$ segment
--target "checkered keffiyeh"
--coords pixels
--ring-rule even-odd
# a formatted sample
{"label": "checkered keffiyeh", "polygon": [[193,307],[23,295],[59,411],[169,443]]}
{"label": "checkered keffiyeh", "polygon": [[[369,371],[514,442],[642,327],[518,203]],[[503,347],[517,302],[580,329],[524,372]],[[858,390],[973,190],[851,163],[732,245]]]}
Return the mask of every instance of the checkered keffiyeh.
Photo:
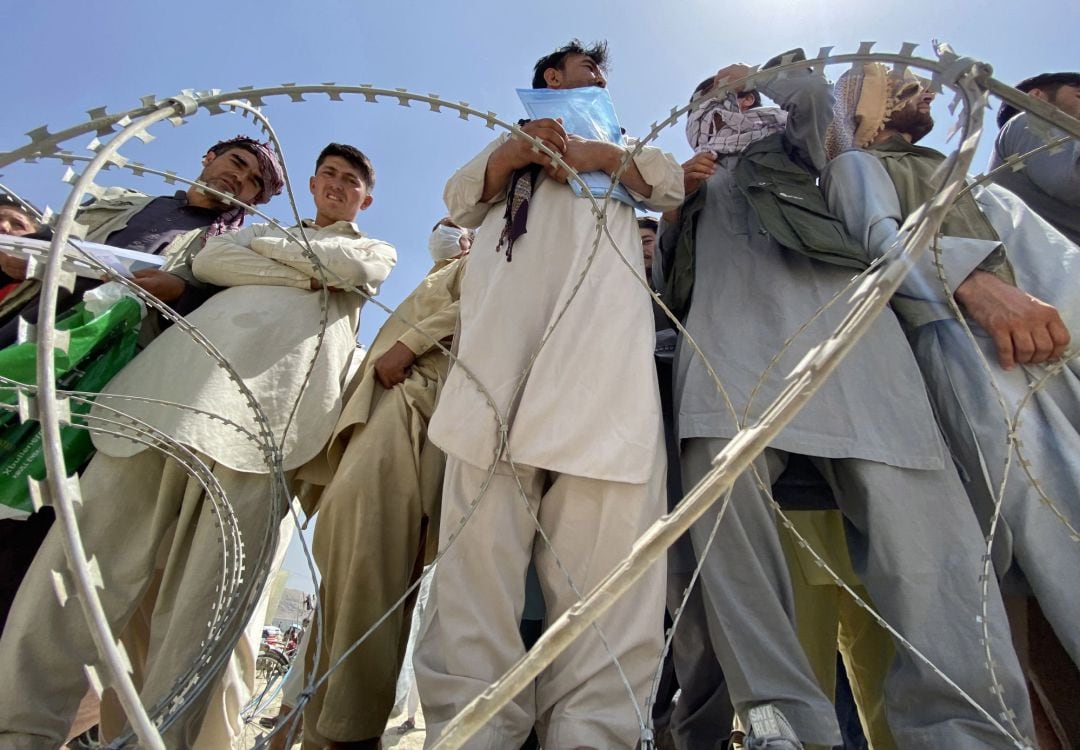
{"label": "checkered keffiyeh", "polygon": [[713,99],[697,109],[689,113],[686,128],[688,142],[696,153],[709,152],[720,154],[737,154],[753,143],[775,133],[783,132],[786,126],[787,112],[777,107],[756,107],[741,113],[734,93],[723,99]]}

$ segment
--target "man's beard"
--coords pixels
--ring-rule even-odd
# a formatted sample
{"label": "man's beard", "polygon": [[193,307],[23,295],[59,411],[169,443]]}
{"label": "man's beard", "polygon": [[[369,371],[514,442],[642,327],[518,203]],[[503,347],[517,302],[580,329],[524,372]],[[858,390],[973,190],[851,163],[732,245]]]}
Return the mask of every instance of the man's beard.
{"label": "man's beard", "polygon": [[[233,188],[220,178],[215,177],[207,178],[205,167],[198,177],[198,181],[215,190],[225,193],[231,193]],[[215,202],[221,208],[231,208],[234,206],[216,195],[206,190],[201,190],[204,195]]]}
{"label": "man's beard", "polygon": [[916,109],[902,109],[893,113],[890,118],[887,127],[901,133],[909,135],[912,143],[916,143],[924,137],[932,130],[934,123],[932,115],[928,112],[922,112]]}

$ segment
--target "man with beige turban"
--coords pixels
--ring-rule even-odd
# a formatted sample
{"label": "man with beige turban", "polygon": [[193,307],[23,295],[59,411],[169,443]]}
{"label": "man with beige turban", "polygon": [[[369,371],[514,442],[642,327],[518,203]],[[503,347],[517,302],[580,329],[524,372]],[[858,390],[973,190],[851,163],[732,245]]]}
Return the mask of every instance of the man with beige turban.
{"label": "man with beige turban", "polygon": [[[961,195],[949,211],[936,242],[941,254],[928,250],[891,301],[904,323],[952,453],[961,470],[968,494],[986,530],[1000,511],[992,556],[998,573],[1007,582],[1024,577],[1073,662],[1080,663],[1080,589],[1075,572],[1080,569],[1080,549],[1075,530],[1080,524],[1080,363],[1056,363],[1070,342],[1070,331],[1080,330],[1080,250],[1011,193],[992,184]],[[936,193],[943,154],[915,144],[934,127],[929,105],[934,97],[910,77],[900,77],[881,65],[869,65],[848,71],[837,83],[837,117],[830,138],[831,161],[822,178],[831,207],[866,248],[867,260],[885,255],[902,236],[899,224]],[[970,339],[950,306],[950,294],[965,316],[975,336]],[[1013,437],[1018,447],[1011,473],[1005,471]],[[1008,426],[999,397],[1011,419],[1019,412],[1019,424]],[[1046,377],[1045,388],[1031,390]]]}
{"label": "man with beige turban", "polygon": [[435,263],[423,281],[400,305],[381,328],[350,387],[351,391],[325,455],[332,478],[319,500],[312,552],[321,573],[319,605],[322,614],[312,622],[322,628],[321,644],[307,648],[309,674],[320,680],[332,669],[304,711],[305,747],[376,748],[394,704],[396,683],[409,635],[414,593],[403,603],[398,603],[433,556],[438,536],[439,511],[445,455],[427,439],[427,425],[449,366],[446,350],[457,326],[460,283],[472,237],[448,218],[435,225],[428,246]]}

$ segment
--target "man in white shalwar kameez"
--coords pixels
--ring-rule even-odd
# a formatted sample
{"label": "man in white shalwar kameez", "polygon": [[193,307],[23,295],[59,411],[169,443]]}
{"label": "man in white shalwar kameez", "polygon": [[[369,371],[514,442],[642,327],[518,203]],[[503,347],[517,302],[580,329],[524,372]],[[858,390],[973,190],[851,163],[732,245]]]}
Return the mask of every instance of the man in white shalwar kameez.
{"label": "man in white shalwar kameez", "polygon": [[[989,529],[1001,483],[1006,481],[992,554],[999,576],[1019,567],[1072,662],[1080,664],[1080,543],[1075,536],[1080,524],[1080,365],[1075,358],[1057,363],[1080,324],[1080,249],[1010,192],[994,185],[976,188],[952,208],[938,241],[944,268],[956,266],[958,257],[968,256],[966,273],[947,276],[949,285],[975,336],[972,342],[951,310],[944,285],[934,270],[932,257],[912,271],[892,302],[903,320],[953,456],[961,468],[966,488],[985,529]],[[944,158],[940,153],[914,144],[934,126],[928,109],[933,95],[922,91],[891,114],[882,104],[882,80],[895,86],[882,66],[869,66],[863,71],[851,71],[838,82],[838,115],[831,141],[832,159],[822,178],[830,205],[867,249],[867,260],[886,254],[897,240],[900,223],[936,188],[931,176]],[[1010,431],[1015,433],[1020,449],[1005,477]],[[1024,404],[1015,429],[1006,425]],[[1027,462],[1038,487],[1030,480],[1020,463]],[[1049,377],[1044,387],[1031,394],[1031,387]]]}
{"label": "man in white shalwar kameez", "polygon": [[[307,236],[304,245],[266,223],[212,238],[193,260],[193,274],[201,281],[227,287],[187,317],[233,366],[263,410],[289,486],[295,470],[320,452],[336,423],[347,365],[353,353],[362,296],[333,288],[346,282],[373,296],[397,259],[392,246],[363,236],[351,220],[370,203],[374,174],[366,157],[354,147],[331,143],[320,155],[310,185],[317,208],[316,219],[290,231]],[[178,678],[196,664],[219,595],[223,560],[221,523],[203,486],[175,459],[128,439],[103,434],[93,437],[98,453],[81,478],[80,530],[87,553],[95,558],[105,585],[99,594],[110,626],[119,633],[143,596],[157,567],[165,568],[150,624],[150,642],[140,696],[148,708],[167,695]],[[220,418],[258,435],[259,428],[247,399],[221,368],[184,332],[173,326],[159,337],[110,382],[94,407],[95,415],[116,418],[104,406],[115,406],[185,445],[212,471],[235,515],[244,549],[243,581],[255,576],[260,549],[280,519],[270,505],[273,477],[261,448]],[[0,747],[51,750],[63,741],[86,684],[83,665],[97,663],[97,654],[78,602],[72,596],[63,606],[53,594],[52,571],[66,569],[58,528],[52,530],[21,587],[0,644],[0,671],[24,678],[0,683]],[[205,689],[163,735],[167,748],[189,748],[194,743],[212,691]],[[219,637],[231,647],[248,620],[240,603]],[[131,395],[194,407],[214,417],[158,403],[109,398]],[[318,341],[325,301],[326,331]],[[304,251],[309,245],[322,270]]]}
{"label": "man in white shalwar kameez", "polygon": [[[527,141],[501,136],[455,174],[446,185],[445,199],[455,222],[478,229],[462,285],[457,356],[430,425],[429,437],[447,453],[439,549],[449,548],[438,564],[414,662],[431,745],[453,716],[525,653],[518,628],[524,606],[526,569],[535,563],[550,621],[561,615],[627,555],[635,539],[664,511],[665,460],[653,350],[652,315],[633,207],[616,201],[607,202],[607,222],[615,245],[604,235],[593,254],[598,228],[589,200],[576,196],[544,156]],[[472,749],[520,748],[535,723],[544,749],[635,747],[640,725],[629,693],[595,630],[590,630],[559,656],[544,673],[465,745]],[[660,562],[597,622],[629,682],[641,713],[661,650],[665,575]],[[654,210],[673,208],[682,198],[682,173],[675,159],[654,148],[645,148],[626,166],[621,183]],[[604,86],[605,44],[587,49],[574,42],[536,63],[533,88]],[[567,136],[558,120],[542,119],[523,126],[577,170],[615,172],[627,151],[621,146]],[[521,171],[534,164],[545,168],[523,202]],[[506,423],[508,445],[502,445],[500,419]],[[527,226],[520,226],[522,203],[527,204]],[[538,535],[534,513],[547,539]]]}

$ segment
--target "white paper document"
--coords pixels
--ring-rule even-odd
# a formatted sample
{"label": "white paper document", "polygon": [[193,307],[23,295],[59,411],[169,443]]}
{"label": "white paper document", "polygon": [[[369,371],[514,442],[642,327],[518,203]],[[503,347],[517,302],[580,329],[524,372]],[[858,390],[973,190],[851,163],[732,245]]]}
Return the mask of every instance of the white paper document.
{"label": "white paper document", "polygon": [[[69,240],[64,249],[64,267],[82,277],[99,279],[106,274],[89,260],[87,256],[106,266],[125,278],[130,278],[134,271],[147,268],[158,269],[164,264],[164,257],[106,245],[78,240]],[[46,240],[33,239],[0,234],[0,251],[28,259],[32,257],[42,263],[47,259],[51,242]]]}

